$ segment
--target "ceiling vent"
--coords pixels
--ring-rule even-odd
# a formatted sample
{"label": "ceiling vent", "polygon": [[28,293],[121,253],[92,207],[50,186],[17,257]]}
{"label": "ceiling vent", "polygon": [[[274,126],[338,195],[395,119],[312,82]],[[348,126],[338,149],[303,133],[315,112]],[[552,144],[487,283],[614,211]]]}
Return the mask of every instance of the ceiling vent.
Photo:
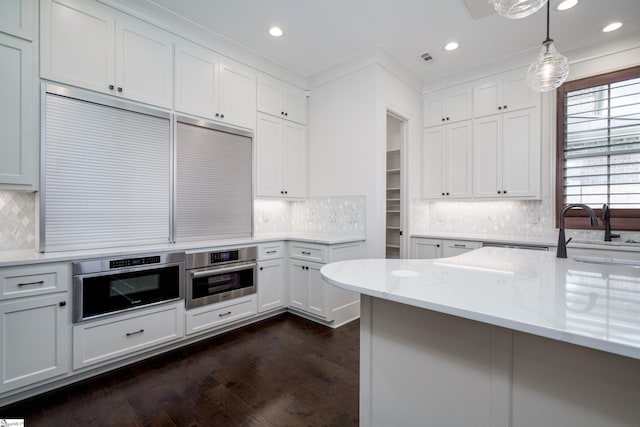
{"label": "ceiling vent", "polygon": [[428,62],[432,60],[433,59],[431,55],[428,53],[424,53],[420,55],[420,57],[424,62]]}

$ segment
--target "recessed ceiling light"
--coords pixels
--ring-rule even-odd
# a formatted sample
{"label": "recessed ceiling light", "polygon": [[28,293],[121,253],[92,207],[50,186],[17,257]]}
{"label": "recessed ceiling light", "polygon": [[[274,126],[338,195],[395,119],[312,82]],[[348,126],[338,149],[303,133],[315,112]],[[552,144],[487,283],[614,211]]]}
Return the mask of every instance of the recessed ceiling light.
{"label": "recessed ceiling light", "polygon": [[579,0],[563,0],[558,4],[557,9],[558,11],[562,11],[567,10],[577,5],[578,1]]}
{"label": "recessed ceiling light", "polygon": [[460,45],[456,42],[448,42],[444,47],[445,50],[450,51],[456,50],[459,46]]}
{"label": "recessed ceiling light", "polygon": [[603,32],[611,32],[616,30],[622,27],[623,24],[620,22],[614,22],[609,24],[602,29]]}
{"label": "recessed ceiling light", "polygon": [[280,37],[283,35],[283,31],[281,28],[274,26],[275,27],[271,27],[268,32],[273,37]]}

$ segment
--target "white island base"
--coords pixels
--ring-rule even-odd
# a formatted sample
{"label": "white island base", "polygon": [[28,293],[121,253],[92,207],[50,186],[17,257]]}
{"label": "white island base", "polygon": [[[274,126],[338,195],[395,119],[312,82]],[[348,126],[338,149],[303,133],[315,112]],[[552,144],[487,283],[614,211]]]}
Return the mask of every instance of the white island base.
{"label": "white island base", "polygon": [[640,360],[571,344],[366,295],[361,296],[361,347],[360,426],[509,427],[597,427],[640,426]]}

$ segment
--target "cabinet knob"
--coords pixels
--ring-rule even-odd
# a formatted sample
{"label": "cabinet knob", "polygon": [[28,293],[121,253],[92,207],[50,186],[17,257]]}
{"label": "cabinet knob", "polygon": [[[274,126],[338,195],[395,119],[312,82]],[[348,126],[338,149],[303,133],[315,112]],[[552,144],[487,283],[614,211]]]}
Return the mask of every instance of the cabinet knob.
{"label": "cabinet knob", "polygon": [[446,120],[448,121],[451,119],[448,117],[446,117]]}
{"label": "cabinet knob", "polygon": [[59,304],[60,307],[65,307],[67,303],[65,302],[67,301],[61,301]]}
{"label": "cabinet knob", "polygon": [[288,116],[288,113],[286,112],[283,114],[286,116]]}
{"label": "cabinet knob", "polygon": [[507,190],[505,190],[504,189],[503,194],[507,194]]}
{"label": "cabinet knob", "polygon": [[498,106],[498,110],[501,110],[502,108],[502,106]]}
{"label": "cabinet knob", "polygon": [[496,192],[499,194],[503,193],[499,190]]}
{"label": "cabinet knob", "polygon": [[447,119],[444,118],[442,118],[442,122],[443,122]]}
{"label": "cabinet knob", "polygon": [[440,246],[440,244],[436,244],[436,247],[439,248]]}
{"label": "cabinet knob", "polygon": [[260,267],[259,270],[262,271],[263,271],[263,268],[265,267]]}
{"label": "cabinet knob", "polygon": [[288,191],[286,190],[285,189],[284,194],[288,194]]}
{"label": "cabinet knob", "polygon": [[281,115],[285,115],[285,112],[283,111],[281,111]]}
{"label": "cabinet knob", "polygon": [[223,118],[224,118],[224,114],[220,114],[220,117]]}
{"label": "cabinet knob", "polygon": [[503,109],[507,109],[507,105],[505,105],[504,104]]}
{"label": "cabinet knob", "polygon": [[219,113],[215,113],[215,117],[220,117],[220,114]]}
{"label": "cabinet knob", "polygon": [[119,93],[123,92],[123,88],[122,87],[118,87],[117,90]]}
{"label": "cabinet knob", "polygon": [[451,193],[447,192],[446,195],[449,196],[450,194]]}
{"label": "cabinet knob", "polygon": [[114,90],[115,86],[113,85],[109,85],[109,89],[112,90]]}
{"label": "cabinet knob", "polygon": [[445,196],[445,193],[443,191],[442,196]]}

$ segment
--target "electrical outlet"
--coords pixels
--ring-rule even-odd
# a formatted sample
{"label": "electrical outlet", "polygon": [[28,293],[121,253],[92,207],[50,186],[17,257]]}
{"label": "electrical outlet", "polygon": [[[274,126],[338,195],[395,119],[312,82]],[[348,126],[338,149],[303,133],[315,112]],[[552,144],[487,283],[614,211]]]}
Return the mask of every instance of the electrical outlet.
{"label": "electrical outlet", "polygon": [[336,212],[335,210],[331,210],[329,213],[328,218],[329,222],[336,222]]}

